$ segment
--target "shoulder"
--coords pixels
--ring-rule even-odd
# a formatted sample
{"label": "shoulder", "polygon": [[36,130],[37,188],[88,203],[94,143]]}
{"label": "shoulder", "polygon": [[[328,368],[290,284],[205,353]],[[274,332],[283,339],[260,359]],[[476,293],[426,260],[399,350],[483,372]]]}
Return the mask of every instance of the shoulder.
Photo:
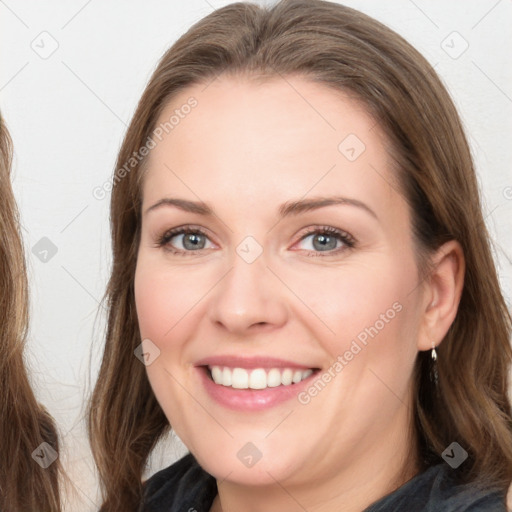
{"label": "shoulder", "polygon": [[482,489],[470,484],[458,484],[453,473],[455,471],[446,464],[440,464],[429,468],[415,477],[395,491],[381,499],[366,509],[365,512],[389,512],[399,510],[406,510],[410,512],[437,512],[441,510],[445,512],[507,512],[504,495],[496,491]]}
{"label": "shoulder", "polygon": [[190,509],[203,510],[208,510],[217,492],[216,482],[214,478],[203,470],[192,455],[188,454],[172,465],[158,472],[144,483],[144,500],[139,512],[163,512],[186,511]]}

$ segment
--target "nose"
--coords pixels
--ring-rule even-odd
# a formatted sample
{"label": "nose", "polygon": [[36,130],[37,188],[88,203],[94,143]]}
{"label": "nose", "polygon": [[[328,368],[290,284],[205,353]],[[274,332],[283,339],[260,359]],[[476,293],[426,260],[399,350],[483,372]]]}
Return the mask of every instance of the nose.
{"label": "nose", "polygon": [[263,254],[250,264],[236,254],[235,254],[232,261],[232,266],[214,289],[211,299],[211,306],[209,310],[210,320],[230,333],[237,336],[252,334],[281,327],[286,323],[288,316],[285,291],[281,283],[267,267]]}

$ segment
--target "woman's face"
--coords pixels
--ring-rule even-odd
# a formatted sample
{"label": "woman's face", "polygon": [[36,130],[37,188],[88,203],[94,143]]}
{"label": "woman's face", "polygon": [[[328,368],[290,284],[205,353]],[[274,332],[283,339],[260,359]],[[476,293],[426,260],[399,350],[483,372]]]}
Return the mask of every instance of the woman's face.
{"label": "woman's face", "polygon": [[[381,130],[353,99],[302,78],[277,79],[258,85],[241,78],[222,76],[207,86],[198,84],[183,91],[164,109],[157,126],[178,115],[150,153],[143,189],[143,219],[135,282],[136,307],[144,346],[149,355],[147,371],[152,388],[174,430],[207,471],[220,479],[255,485],[279,481],[285,486],[345,472],[356,478],[369,464],[378,472],[408,453],[407,429],[410,422],[411,376],[416,355],[422,298],[414,252],[408,208],[393,177]],[[193,108],[182,108],[192,96],[197,103]]]}

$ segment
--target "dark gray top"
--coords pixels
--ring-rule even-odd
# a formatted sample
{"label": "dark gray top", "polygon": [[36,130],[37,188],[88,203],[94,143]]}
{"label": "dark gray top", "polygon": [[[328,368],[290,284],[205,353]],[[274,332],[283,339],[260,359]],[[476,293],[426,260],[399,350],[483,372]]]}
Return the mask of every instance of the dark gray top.
{"label": "dark gray top", "polygon": [[[429,468],[409,481],[392,493],[382,498],[368,507],[364,512],[507,512],[504,495],[494,492],[478,490],[472,485],[461,485],[456,483],[453,477],[454,470],[444,463]],[[192,455],[188,454],[174,464],[151,477],[145,484],[145,500],[140,508],[140,512],[208,512],[217,493],[216,479],[201,468]]]}

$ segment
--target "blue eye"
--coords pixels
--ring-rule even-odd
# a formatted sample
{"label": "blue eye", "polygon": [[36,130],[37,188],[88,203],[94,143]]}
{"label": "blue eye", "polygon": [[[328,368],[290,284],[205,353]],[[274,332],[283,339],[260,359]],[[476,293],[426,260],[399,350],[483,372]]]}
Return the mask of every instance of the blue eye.
{"label": "blue eye", "polygon": [[[318,256],[324,253],[328,256],[355,246],[355,239],[349,234],[336,228],[326,226],[312,228],[299,240],[298,244],[305,244],[305,247],[298,247],[303,250],[312,255]],[[183,255],[191,254],[206,249],[210,249],[214,247],[207,235],[202,229],[188,226],[167,230],[157,241],[157,246],[162,247],[174,254]]]}
{"label": "blue eye", "polygon": [[336,253],[344,248],[352,248],[355,244],[353,237],[347,233],[332,227],[327,226],[320,228],[315,228],[309,231],[306,235],[301,238],[300,243],[307,241],[307,247],[302,247],[302,249],[311,252],[315,252],[319,253],[323,252],[332,253]]}
{"label": "blue eye", "polygon": [[169,250],[175,253],[193,252],[208,248],[207,245],[208,237],[201,229],[187,227],[185,228],[179,228],[168,231],[158,240],[158,246],[170,246]]}

